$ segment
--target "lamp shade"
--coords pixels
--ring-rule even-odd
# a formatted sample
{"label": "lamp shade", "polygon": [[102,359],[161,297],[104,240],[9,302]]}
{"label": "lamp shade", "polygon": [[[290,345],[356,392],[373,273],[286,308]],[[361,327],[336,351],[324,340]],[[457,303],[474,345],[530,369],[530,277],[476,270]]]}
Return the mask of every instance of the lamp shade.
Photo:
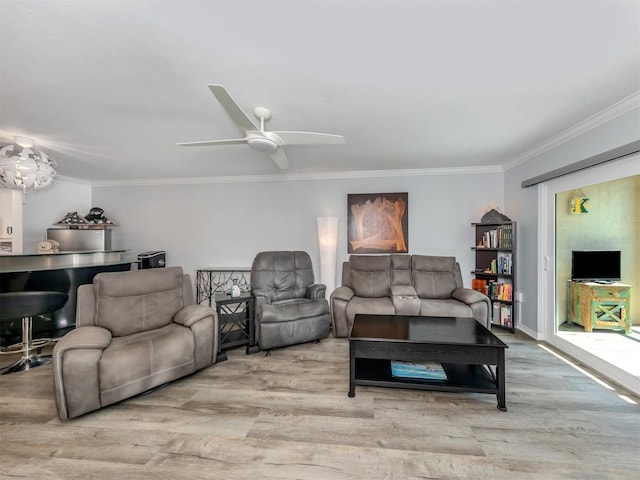
{"label": "lamp shade", "polygon": [[326,285],[327,289],[327,296],[329,296],[336,286],[336,257],[339,217],[318,217],[317,220],[320,257],[320,282]]}
{"label": "lamp shade", "polygon": [[34,147],[33,141],[22,137],[17,137],[16,143],[7,145],[0,148],[0,185],[12,189],[21,189],[25,192],[27,188],[42,189],[50,185],[57,174],[55,170],[56,164],[47,154]]}

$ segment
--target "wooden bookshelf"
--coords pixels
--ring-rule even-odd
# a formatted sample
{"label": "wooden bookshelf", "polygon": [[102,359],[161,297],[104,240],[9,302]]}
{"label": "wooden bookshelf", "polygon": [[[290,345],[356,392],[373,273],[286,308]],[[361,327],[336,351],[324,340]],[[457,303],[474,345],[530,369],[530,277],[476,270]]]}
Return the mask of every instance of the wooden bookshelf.
{"label": "wooden bookshelf", "polygon": [[472,223],[475,233],[475,243],[472,249],[475,253],[475,262],[471,287],[487,295],[491,299],[492,309],[490,315],[492,327],[503,328],[515,333],[517,318],[517,312],[515,306],[516,284],[516,222],[497,222],[495,223]]}

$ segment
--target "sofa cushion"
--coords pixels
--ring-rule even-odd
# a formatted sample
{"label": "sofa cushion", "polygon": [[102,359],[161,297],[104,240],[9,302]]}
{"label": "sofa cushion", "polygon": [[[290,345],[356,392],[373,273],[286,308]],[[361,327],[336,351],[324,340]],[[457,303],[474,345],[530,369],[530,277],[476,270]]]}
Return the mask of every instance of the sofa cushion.
{"label": "sofa cushion", "polygon": [[411,255],[399,254],[390,254],[391,270],[391,286],[400,285],[412,285],[411,264]]}
{"label": "sofa cushion", "polygon": [[314,277],[311,259],[305,251],[270,251],[268,252],[260,252],[254,259],[251,271],[251,285],[253,289],[268,292],[272,301],[305,297],[307,290],[307,286],[314,283]]}
{"label": "sofa cushion", "polygon": [[391,315],[395,314],[395,308],[390,297],[369,298],[353,297],[348,303],[346,307],[346,316],[350,326],[351,325],[356,314]]}
{"label": "sofa cushion", "polygon": [[420,299],[420,315],[425,316],[459,317],[473,317],[473,312],[469,306],[459,301],[452,299]]}
{"label": "sofa cushion", "polygon": [[384,256],[352,255],[350,258],[350,274],[349,285],[354,291],[356,296],[367,298],[375,298],[388,296],[390,292],[390,259],[389,255]]}
{"label": "sofa cushion", "polygon": [[330,317],[328,313],[319,316],[297,319],[293,321],[273,323],[264,323],[260,324],[259,345],[261,350],[266,350],[294,344],[310,342],[316,340],[327,337],[330,332]]}
{"label": "sofa cushion", "polygon": [[451,298],[453,292],[457,287],[454,268],[456,263],[455,257],[426,256],[422,255],[412,255],[412,269],[413,283],[417,294],[420,298],[431,299],[444,299]]}
{"label": "sofa cushion", "polygon": [[182,288],[183,274],[181,266],[168,268],[148,269],[136,271],[101,273],[95,276],[93,281],[96,303],[95,324],[111,331],[114,337],[131,335],[136,333],[161,327],[170,324],[174,316],[183,306]]}
{"label": "sofa cushion", "polygon": [[119,401],[190,373],[194,370],[194,339],[190,329],[173,323],[164,327],[124,337],[114,338],[112,343],[103,353],[99,361],[100,394],[102,406]]}
{"label": "sofa cushion", "polygon": [[329,314],[329,306],[326,299],[314,300],[304,298],[302,299],[293,299],[275,302],[271,304],[263,304],[261,311],[261,316],[259,319],[260,323],[283,322],[318,316],[325,314]]}

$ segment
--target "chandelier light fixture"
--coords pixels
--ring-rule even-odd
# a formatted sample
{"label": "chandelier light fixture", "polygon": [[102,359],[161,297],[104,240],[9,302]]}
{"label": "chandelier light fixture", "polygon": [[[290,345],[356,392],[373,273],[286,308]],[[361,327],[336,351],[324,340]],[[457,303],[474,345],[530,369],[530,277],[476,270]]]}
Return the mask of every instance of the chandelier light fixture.
{"label": "chandelier light fixture", "polygon": [[40,189],[45,188],[52,184],[54,178],[57,174],[55,170],[56,162],[41,150],[35,147],[35,143],[33,139],[25,137],[15,137],[15,143],[0,147],[0,186],[12,189],[21,189],[26,197],[27,188]]}

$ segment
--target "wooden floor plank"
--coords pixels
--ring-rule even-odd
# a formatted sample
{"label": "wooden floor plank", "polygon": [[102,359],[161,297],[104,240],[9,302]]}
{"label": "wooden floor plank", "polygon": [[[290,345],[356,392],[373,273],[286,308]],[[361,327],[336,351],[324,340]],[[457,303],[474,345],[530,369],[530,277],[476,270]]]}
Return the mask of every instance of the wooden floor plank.
{"label": "wooden floor plank", "polygon": [[[55,414],[51,365],[0,377],[0,478],[77,479],[240,479],[466,479],[634,479],[640,476],[640,406],[626,402],[620,395],[626,392],[606,387],[555,357],[524,335],[498,334],[507,344],[507,413],[497,410],[495,395],[357,387],[355,398],[348,398],[348,341],[331,337],[321,342],[274,350],[269,357],[262,353],[247,356],[242,349],[230,351],[228,360],[148,393],[62,423]],[[4,365],[11,359],[0,358]]]}

